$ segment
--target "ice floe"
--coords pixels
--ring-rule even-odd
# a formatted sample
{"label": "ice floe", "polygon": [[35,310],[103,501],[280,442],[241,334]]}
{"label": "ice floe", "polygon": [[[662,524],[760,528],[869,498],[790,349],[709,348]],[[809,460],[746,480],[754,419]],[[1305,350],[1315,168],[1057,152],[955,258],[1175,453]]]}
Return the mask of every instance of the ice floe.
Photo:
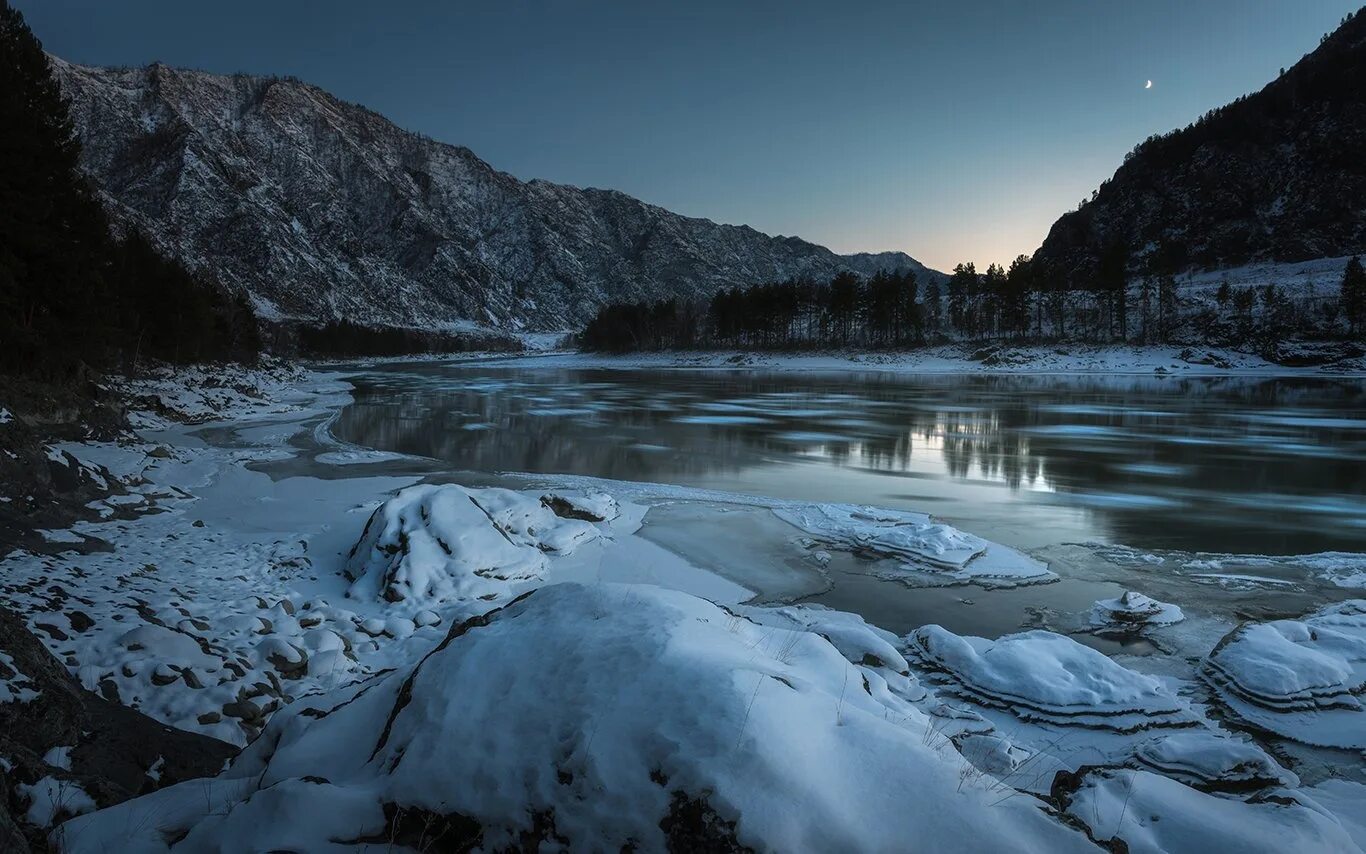
{"label": "ice floe", "polygon": [[1135,591],[1129,591],[1113,599],[1098,600],[1093,607],[1091,615],[1092,626],[1102,627],[1135,628],[1169,625],[1182,621],[1184,617],[1182,610],[1176,605],[1160,602]]}
{"label": "ice floe", "polygon": [[1204,660],[1200,672],[1232,714],[1253,726],[1305,744],[1329,747],[1366,749],[1366,708],[1361,697],[1366,691],[1366,600],[1351,600],[1325,607],[1301,619],[1242,624],[1224,638]]}
{"label": "ice floe", "polygon": [[1273,758],[1253,743],[1207,729],[1201,728],[1161,734],[1140,745],[1135,752],[1135,760],[1147,768],[1192,786],[1213,791],[1243,791],[1271,786],[1298,786],[1298,777],[1278,764]]}
{"label": "ice floe", "polygon": [[1099,769],[1084,775],[1077,790],[1068,796],[1067,814],[1087,827],[1092,838],[1103,844],[1120,839],[1133,854],[1165,854],[1169,852],[1262,851],[1341,853],[1360,851],[1341,822],[1313,799],[1290,789],[1277,790],[1262,797],[1243,800],[1203,793],[1166,777],[1140,770]]}
{"label": "ice floe", "polygon": [[1041,563],[1020,552],[967,533],[920,513],[846,504],[792,504],[773,508],[776,515],[809,535],[814,543],[873,557],[892,559],[898,563],[898,569],[889,573],[889,577],[926,583],[977,583],[987,586],[1007,586],[1057,580],[1057,576]]}
{"label": "ice floe", "polygon": [[935,624],[912,631],[907,637],[907,647],[922,665],[937,675],[938,682],[947,692],[986,706],[1005,709],[1022,720],[1101,729],[1125,733],[1149,728],[1192,725],[1196,722],[1187,703],[1172,693],[1160,680],[1125,668],[1106,656],[1063,635],[1039,630],[1008,635],[996,640],[958,636]]}

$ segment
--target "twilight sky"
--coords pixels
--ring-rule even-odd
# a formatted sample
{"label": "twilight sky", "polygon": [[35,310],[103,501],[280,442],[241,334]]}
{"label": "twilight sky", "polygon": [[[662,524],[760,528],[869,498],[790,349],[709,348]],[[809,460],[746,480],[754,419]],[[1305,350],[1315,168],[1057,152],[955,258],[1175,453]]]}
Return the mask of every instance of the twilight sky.
{"label": "twilight sky", "polygon": [[79,63],[141,65],[155,60],[214,71],[294,75],[439,140],[466,145],[496,167],[517,175],[620,190],[679,212],[801,237],[844,251],[900,249],[941,270],[961,260],[1002,262],[1036,249],[1054,219],[1088,194],[1141,138],[1187,124],[1207,109],[1257,89],[1309,51],[1357,4],[1348,0],[1107,0],[907,2],[594,2],[502,0],[487,2],[242,1],[212,4],[162,0],[17,0],[47,50]]}

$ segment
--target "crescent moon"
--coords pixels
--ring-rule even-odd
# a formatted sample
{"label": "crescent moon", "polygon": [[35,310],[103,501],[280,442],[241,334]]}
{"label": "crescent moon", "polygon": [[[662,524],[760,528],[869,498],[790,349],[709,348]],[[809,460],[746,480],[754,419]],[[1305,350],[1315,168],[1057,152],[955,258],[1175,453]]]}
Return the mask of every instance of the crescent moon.
{"label": "crescent moon", "polygon": [[1153,85],[1151,79],[1147,80],[1144,88],[1147,89],[1151,89]]}

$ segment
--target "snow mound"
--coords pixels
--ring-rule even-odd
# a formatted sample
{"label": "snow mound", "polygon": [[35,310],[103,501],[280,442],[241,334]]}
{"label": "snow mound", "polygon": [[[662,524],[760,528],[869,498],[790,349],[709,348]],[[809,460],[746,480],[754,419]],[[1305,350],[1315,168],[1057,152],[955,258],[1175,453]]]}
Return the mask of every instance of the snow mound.
{"label": "snow mound", "polygon": [[1094,604],[1091,616],[1092,625],[1100,627],[1136,627],[1170,625],[1184,620],[1184,614],[1178,606],[1157,601],[1137,592],[1129,591],[1116,598],[1099,600]]}
{"label": "snow mound", "polygon": [[1366,708],[1360,698],[1366,690],[1366,600],[1355,599],[1327,606],[1302,619],[1243,624],[1228,634],[1203,661],[1200,672],[1229,710],[1246,722],[1282,736],[1308,744],[1327,747],[1366,749]]}
{"label": "snow mound", "polygon": [[907,648],[949,693],[989,707],[1007,709],[1021,720],[1102,729],[1125,733],[1155,727],[1188,726],[1195,723],[1188,706],[1154,678],[1129,670],[1101,653],[1060,634],[1039,630],[1004,636],[998,640],[958,636],[935,624],[918,629],[907,635]]}
{"label": "snow mound", "polygon": [[1041,563],[1021,553],[936,521],[926,514],[866,506],[839,504],[813,504],[774,507],[775,515],[810,535],[814,541],[825,546],[898,562],[900,568],[888,577],[927,583],[978,583],[990,586],[1005,586],[1057,580],[1056,576]]}
{"label": "snow mound", "polygon": [[1282,767],[1271,757],[1253,743],[1229,737],[1204,729],[1172,732],[1146,742],[1135,751],[1135,759],[1147,768],[1192,786],[1213,791],[1236,791],[1275,786],[1297,787],[1299,783],[1298,777]]}
{"label": "snow mound", "polygon": [[220,778],[171,787],[64,824],[61,836],[67,852],[116,850],[165,851],[172,839],[178,848],[329,850],[371,842],[433,850],[553,848],[573,850],[824,850],[1094,850],[1084,835],[1050,818],[1039,803],[977,773],[951,745],[936,743],[925,715],[890,693],[869,690],[872,669],[852,663],[820,635],[761,625],[697,597],[650,586],[563,584],[547,586],[453,628],[444,642],[417,665],[294,704],[273,718],[265,731]]}
{"label": "snow mound", "polygon": [[1086,774],[1065,810],[1071,817],[1087,826],[1092,837],[1103,844],[1115,838],[1127,844],[1126,850],[1135,854],[1208,851],[1327,852],[1360,852],[1348,832],[1335,817],[1308,797],[1291,790],[1277,790],[1263,799],[1240,800],[1200,792],[1173,780],[1144,771],[1105,769]]}
{"label": "snow mound", "polygon": [[515,491],[495,488],[469,489],[456,485],[419,485],[406,488],[375,510],[347,560],[345,573],[353,581],[348,596],[365,599],[381,598],[391,602],[437,602],[454,599],[495,599],[509,595],[517,584],[539,580],[547,568],[547,553],[570,554],[577,546],[601,536],[598,528],[586,521],[562,518],[541,500]]}

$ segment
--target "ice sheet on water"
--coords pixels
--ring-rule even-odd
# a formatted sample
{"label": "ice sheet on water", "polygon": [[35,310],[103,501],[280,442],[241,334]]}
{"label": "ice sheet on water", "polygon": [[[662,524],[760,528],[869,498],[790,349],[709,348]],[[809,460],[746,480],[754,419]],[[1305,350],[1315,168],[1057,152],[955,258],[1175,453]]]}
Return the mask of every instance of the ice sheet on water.
{"label": "ice sheet on water", "polygon": [[1229,711],[1246,723],[1305,744],[1366,750],[1366,706],[1361,698],[1366,692],[1366,600],[1350,600],[1323,608],[1299,620],[1277,620],[1265,623],[1245,623],[1226,636],[1204,660],[1200,672]]}
{"label": "ice sheet on water", "polygon": [[841,504],[789,504],[774,507],[775,515],[810,535],[813,540],[824,546],[897,561],[898,567],[882,574],[900,580],[915,581],[917,575],[923,583],[959,583],[972,582],[998,586],[1051,581],[1057,577],[1041,563],[1017,551],[956,529],[925,514],[865,506]]}

